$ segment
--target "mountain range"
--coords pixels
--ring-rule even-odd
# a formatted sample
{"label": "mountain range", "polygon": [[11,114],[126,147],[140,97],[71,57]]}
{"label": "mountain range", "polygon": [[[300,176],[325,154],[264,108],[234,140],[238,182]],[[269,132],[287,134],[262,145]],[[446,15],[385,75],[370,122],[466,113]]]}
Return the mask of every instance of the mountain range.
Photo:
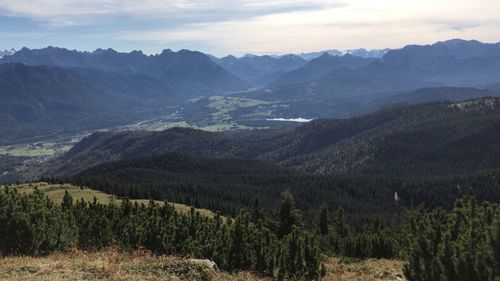
{"label": "mountain range", "polygon": [[[272,100],[285,100],[293,103],[304,104],[311,104],[309,108],[318,108],[317,113],[310,109],[306,111],[297,109],[298,116],[309,118],[320,117],[324,111],[330,116],[351,116],[362,108],[366,108],[376,100],[387,100],[402,93],[428,87],[462,87],[489,88],[494,89],[500,79],[500,44],[487,44],[476,41],[452,40],[429,45],[421,46],[409,46],[396,50],[390,50],[381,59],[367,59],[346,55],[342,57],[337,57],[326,54],[312,60],[302,67],[287,73],[265,87],[249,92],[243,93],[242,96]],[[292,104],[291,108],[297,108]]]}
{"label": "mountain range", "polygon": [[58,48],[49,47],[44,49],[34,50],[24,48],[14,54],[0,59],[1,74],[0,79],[2,85],[0,93],[2,100],[0,106],[3,110],[0,119],[0,125],[3,132],[0,142],[21,141],[25,138],[34,137],[85,129],[93,129],[142,120],[167,113],[166,108],[191,97],[221,94],[226,92],[246,89],[248,84],[222,68],[202,53],[184,50],[177,52],[166,50],[159,55],[147,56],[140,52],[120,53],[110,49],[91,52],[81,52]]}
{"label": "mountain range", "polygon": [[98,49],[93,52],[81,52],[74,50],[68,50],[63,48],[47,47],[48,48],[32,50],[25,47],[14,54],[3,58],[0,63],[20,63],[28,65],[37,65],[56,66],[64,68],[76,68],[91,69],[104,72],[130,76],[145,76],[156,79],[165,84],[170,84],[176,90],[187,93],[196,91],[190,94],[198,95],[206,91],[214,93],[225,91],[244,89],[247,85],[242,81],[216,64],[206,55],[200,52],[185,50],[174,52],[168,49],[157,55],[146,55],[139,51],[135,51],[128,53],[121,53],[111,49]]}
{"label": "mountain range", "polygon": [[[2,110],[0,117],[0,126],[3,132],[0,143],[22,142],[61,133],[128,124],[182,111],[184,103],[202,97],[230,95],[235,100],[251,101],[259,106],[259,113],[267,119],[278,118],[305,118],[350,117],[370,112],[398,102],[407,103],[428,102],[497,95],[500,81],[500,44],[488,44],[477,41],[451,40],[423,46],[410,45],[400,49],[389,50],[380,58],[347,54],[336,56],[325,53],[308,61],[296,55],[276,56],[246,56],[239,58],[228,56],[220,59],[198,52],[186,50],[175,52],[168,49],[157,55],[146,55],[139,51],[122,53],[109,49],[99,49],[92,52],[83,52],[52,47],[32,50],[25,48],[0,59]],[[213,103],[198,112],[202,124],[219,113],[213,111]],[[250,120],[259,127],[275,126],[271,123],[259,120]],[[224,115],[223,121],[233,125],[235,121]],[[415,93],[412,99],[406,95],[411,92]],[[223,111],[222,105],[214,105]]]}

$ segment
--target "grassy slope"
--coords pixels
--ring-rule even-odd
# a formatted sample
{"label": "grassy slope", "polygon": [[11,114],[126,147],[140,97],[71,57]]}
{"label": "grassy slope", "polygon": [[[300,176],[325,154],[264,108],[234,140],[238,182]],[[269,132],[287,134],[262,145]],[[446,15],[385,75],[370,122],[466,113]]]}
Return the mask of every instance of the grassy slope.
{"label": "grassy slope", "polygon": [[[55,254],[45,257],[8,257],[0,258],[0,280],[95,280],[176,280],[199,281],[217,280],[224,281],[269,281],[270,279],[261,278],[249,272],[241,272],[229,274],[224,272],[216,273],[185,258],[159,256],[152,256],[146,252],[140,251],[133,253],[120,253],[112,249],[103,252],[91,253],[77,251]],[[323,281],[404,281],[401,271],[402,263],[398,261],[384,260],[369,260],[357,262],[347,262],[334,258],[329,258],[326,263],[327,273]]]}
{"label": "grassy slope", "polygon": [[139,251],[129,254],[120,253],[112,249],[103,252],[91,253],[78,251],[54,254],[46,257],[5,257],[0,259],[0,280],[52,280],[56,281],[65,280],[153,280],[170,280],[203,281],[214,280],[229,281],[246,280],[250,281],[265,280],[257,278],[248,273],[231,274],[223,273],[216,273],[204,266],[194,263],[187,258],[167,257],[156,257],[144,252]]}
{"label": "grassy slope", "polygon": [[403,263],[404,262],[396,260],[373,259],[358,261],[360,260],[352,260],[352,261],[335,258],[328,258],[325,263],[327,274],[322,280],[325,281],[391,281],[405,281],[402,271]]}
{"label": "grassy slope", "polygon": [[[68,184],[50,184],[43,182],[38,182],[40,183],[24,184],[18,185],[17,187],[20,192],[28,193],[33,192],[35,187],[44,192],[47,197],[59,205],[62,201],[65,191],[68,191],[74,201],[82,199],[86,201],[91,202],[96,198],[98,202],[106,204],[113,202],[117,204],[121,204],[121,200],[115,196],[96,190],[85,188],[83,189],[79,187]],[[188,213],[191,207],[183,204],[172,203],[177,211],[184,213]],[[195,209],[201,214],[209,217],[213,217],[214,213],[206,209]],[[144,199],[140,199],[136,200],[130,200],[133,202],[148,204],[150,200]],[[163,205],[163,201],[156,201],[158,203]]]}

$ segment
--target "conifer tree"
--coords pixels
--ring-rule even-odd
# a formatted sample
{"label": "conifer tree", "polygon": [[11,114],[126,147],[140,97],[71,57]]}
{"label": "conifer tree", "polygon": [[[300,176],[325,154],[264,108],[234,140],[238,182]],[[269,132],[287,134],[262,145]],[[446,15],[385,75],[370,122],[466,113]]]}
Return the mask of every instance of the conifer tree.
{"label": "conifer tree", "polygon": [[319,212],[318,225],[320,234],[324,236],[327,235],[328,235],[329,231],[328,226],[329,225],[328,218],[328,209],[325,203],[320,207]]}

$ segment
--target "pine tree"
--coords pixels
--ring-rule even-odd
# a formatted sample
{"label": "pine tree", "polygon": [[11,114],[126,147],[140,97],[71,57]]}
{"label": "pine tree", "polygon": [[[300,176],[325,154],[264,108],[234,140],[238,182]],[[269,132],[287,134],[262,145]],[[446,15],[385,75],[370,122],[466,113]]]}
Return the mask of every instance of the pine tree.
{"label": "pine tree", "polygon": [[282,193],[280,205],[279,210],[279,223],[278,236],[281,238],[292,232],[293,226],[299,224],[299,220],[300,220],[299,216],[298,211],[294,209],[294,199],[292,194],[287,190]]}
{"label": "pine tree", "polygon": [[318,226],[320,234],[324,236],[327,235],[328,235],[329,231],[328,226],[329,225],[328,218],[328,209],[325,203],[320,207],[319,211]]}
{"label": "pine tree", "polygon": [[72,208],[73,204],[73,199],[67,190],[66,189],[63,198],[63,200],[61,204],[62,209],[65,210],[70,210]]}

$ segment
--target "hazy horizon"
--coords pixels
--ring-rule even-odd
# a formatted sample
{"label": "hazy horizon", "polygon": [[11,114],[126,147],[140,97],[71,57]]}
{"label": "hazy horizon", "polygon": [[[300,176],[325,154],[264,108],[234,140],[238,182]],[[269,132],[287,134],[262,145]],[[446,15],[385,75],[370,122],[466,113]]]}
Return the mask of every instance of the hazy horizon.
{"label": "hazy horizon", "polygon": [[49,45],[87,51],[106,47],[125,52],[141,50],[149,54],[157,53],[164,49],[189,49],[220,56],[231,54],[238,56],[248,53],[257,54],[277,54],[311,52],[333,49],[343,50],[361,48],[372,49],[399,48],[409,44],[429,44],[454,38],[473,39],[488,43],[500,41],[500,36],[497,31],[500,25],[497,13],[500,9],[500,1],[484,0],[472,2],[444,0],[437,1],[423,0],[398,1],[394,0],[373,1],[365,0],[307,0],[237,1],[217,0],[200,3],[189,0],[175,0],[171,1],[149,0],[139,2],[128,0],[85,1],[39,0],[29,1],[21,0],[0,3],[0,34],[2,38],[0,49],[19,48],[25,46],[31,48],[41,48]]}
{"label": "hazy horizon", "polygon": [[117,49],[110,47],[99,47],[95,49],[89,49],[69,48],[61,46],[51,45],[44,46],[33,48],[28,47],[30,46],[23,46],[19,48],[0,48],[0,51],[5,50],[12,50],[19,51],[23,48],[34,49],[42,49],[51,47],[58,48],[62,48],[74,51],[85,52],[93,52],[101,49],[105,50],[112,49],[117,52],[122,53],[129,53],[134,51],[138,51],[142,52],[146,55],[159,55],[162,51],[170,49],[174,52],[185,50],[196,51],[215,56],[219,58],[230,56],[242,57],[250,55],[265,56],[263,55],[276,56],[282,56],[291,54],[296,55],[325,52],[327,51],[334,50],[345,52],[362,49],[369,51],[385,50],[390,49],[388,50],[400,49],[406,46],[411,45],[430,45],[441,42],[453,40],[476,41],[487,44],[496,44],[500,43],[500,42],[486,42],[474,39],[450,38],[451,39],[441,40],[437,41],[426,44],[408,44],[401,46],[393,48],[388,47],[384,48],[378,48],[374,49],[362,47],[357,48],[343,49],[335,48],[335,47],[318,50],[304,51],[293,52],[275,53],[258,53],[244,52],[241,54],[234,54],[230,53],[217,55],[207,52],[203,50],[183,48],[179,49],[172,49],[167,46],[163,49],[156,52],[149,52],[139,49],[123,50]]}

